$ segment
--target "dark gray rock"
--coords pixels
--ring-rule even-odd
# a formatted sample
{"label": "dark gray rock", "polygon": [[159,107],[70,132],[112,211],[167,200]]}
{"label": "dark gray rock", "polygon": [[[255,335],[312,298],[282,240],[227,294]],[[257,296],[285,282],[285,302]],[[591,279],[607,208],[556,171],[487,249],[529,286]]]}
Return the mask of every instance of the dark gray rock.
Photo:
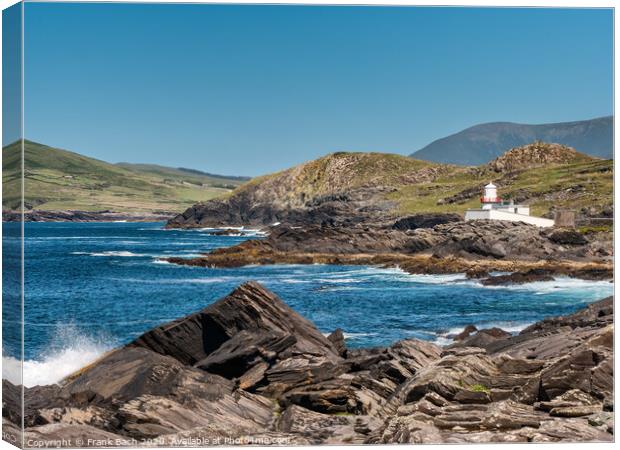
{"label": "dark gray rock", "polygon": [[553,281],[554,279],[550,271],[542,269],[533,269],[526,272],[516,272],[506,275],[500,275],[491,277],[481,280],[481,284],[488,286],[495,286],[515,284],[521,284],[544,281]]}
{"label": "dark gray rock", "polygon": [[[24,389],[26,436],[48,442],[63,437],[158,439],[173,446],[177,439],[226,437],[250,443],[322,444],[365,443],[409,443],[609,441],[613,439],[613,301],[608,298],[572,315],[544,320],[513,337],[498,329],[482,330],[445,349],[420,340],[402,340],[387,348],[342,350],[343,336],[340,330],[327,338],[274,295],[257,284],[248,282],[220,301],[195,314],[154,329],[127,346],[115,350],[56,385]],[[13,433],[21,423],[20,388],[3,382],[3,428]]]}
{"label": "dark gray rock", "polygon": [[[333,361],[339,360],[338,353],[333,344],[308,321],[294,311],[272,293],[257,283],[247,281],[226,297],[198,312],[176,321],[158,327],[144,334],[129,345],[146,348],[161,354],[171,356],[186,364],[192,365],[202,361],[208,362],[207,357],[233,338],[240,339],[237,335],[243,331],[247,332],[243,337],[246,347],[254,339],[253,345],[268,351],[270,346],[282,352],[324,356]],[[229,343],[232,348],[237,344]]]}
{"label": "dark gray rock", "polygon": [[432,228],[440,224],[462,221],[463,220],[460,215],[453,213],[423,213],[402,218],[396,221],[392,227],[392,228],[403,231],[410,230],[414,230],[420,228]]}
{"label": "dark gray rock", "polygon": [[575,230],[565,229],[567,230],[559,230],[555,231],[549,236],[549,240],[557,244],[566,245],[575,245],[579,246],[584,245],[588,243],[588,239],[582,234]]}

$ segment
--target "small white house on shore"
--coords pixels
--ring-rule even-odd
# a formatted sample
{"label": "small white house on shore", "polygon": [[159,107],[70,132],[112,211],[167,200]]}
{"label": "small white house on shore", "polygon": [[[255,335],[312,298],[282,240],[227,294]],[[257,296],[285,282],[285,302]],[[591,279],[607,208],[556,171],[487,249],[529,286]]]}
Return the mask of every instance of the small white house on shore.
{"label": "small white house on shore", "polygon": [[554,225],[554,220],[533,216],[530,215],[530,210],[529,206],[515,204],[511,201],[505,203],[497,194],[497,188],[492,182],[484,187],[484,192],[481,198],[481,209],[470,209],[465,212],[465,220],[478,220],[482,219],[514,221],[527,223],[541,227],[550,227]]}

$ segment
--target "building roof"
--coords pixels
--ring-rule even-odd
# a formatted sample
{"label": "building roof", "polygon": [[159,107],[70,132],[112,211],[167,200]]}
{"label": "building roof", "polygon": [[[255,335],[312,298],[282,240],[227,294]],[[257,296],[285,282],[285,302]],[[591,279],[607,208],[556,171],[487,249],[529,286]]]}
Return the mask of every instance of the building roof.
{"label": "building roof", "polygon": [[484,187],[486,188],[496,188],[496,186],[491,182]]}

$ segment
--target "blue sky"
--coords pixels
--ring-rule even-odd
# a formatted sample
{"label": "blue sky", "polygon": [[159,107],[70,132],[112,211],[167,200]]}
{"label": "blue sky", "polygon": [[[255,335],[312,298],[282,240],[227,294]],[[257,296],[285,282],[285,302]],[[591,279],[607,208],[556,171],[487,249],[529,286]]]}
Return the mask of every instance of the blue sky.
{"label": "blue sky", "polygon": [[25,15],[25,137],[108,161],[146,162],[195,168],[217,173],[255,175],[279,170],[336,150],[379,151],[409,154],[434,140],[480,122],[501,121],[540,123],[579,120],[612,114],[612,10],[597,9],[522,9],[183,5],[26,3]]}

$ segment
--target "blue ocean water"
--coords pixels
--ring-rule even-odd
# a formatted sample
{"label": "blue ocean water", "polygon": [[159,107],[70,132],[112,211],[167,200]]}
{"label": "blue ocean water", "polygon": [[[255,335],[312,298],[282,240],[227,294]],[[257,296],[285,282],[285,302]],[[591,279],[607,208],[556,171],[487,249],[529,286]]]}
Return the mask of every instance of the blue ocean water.
{"label": "blue ocean water", "polygon": [[[220,247],[237,244],[248,237],[209,235],[204,231],[164,230],[163,223],[26,223],[25,228],[25,306],[24,381],[26,385],[55,381],[93,359],[106,350],[129,342],[150,328],[200,309],[224,296],[244,281],[255,280],[277,293],[284,301],[327,333],[338,327],[344,329],[349,347],[384,346],[400,339],[413,337],[443,343],[447,342],[446,336],[472,323],[480,327],[498,326],[510,331],[516,331],[544,317],[572,312],[591,302],[612,294],[612,283],[567,279],[507,287],[483,287],[459,274],[442,276],[410,275],[399,270],[360,266],[292,265],[257,266],[229,269],[183,267],[161,262],[159,258],[175,255],[188,257]],[[18,357],[19,341],[4,340],[4,356]],[[15,236],[19,224],[4,223],[3,228],[6,237]],[[13,315],[4,316],[5,330],[11,329]]]}

